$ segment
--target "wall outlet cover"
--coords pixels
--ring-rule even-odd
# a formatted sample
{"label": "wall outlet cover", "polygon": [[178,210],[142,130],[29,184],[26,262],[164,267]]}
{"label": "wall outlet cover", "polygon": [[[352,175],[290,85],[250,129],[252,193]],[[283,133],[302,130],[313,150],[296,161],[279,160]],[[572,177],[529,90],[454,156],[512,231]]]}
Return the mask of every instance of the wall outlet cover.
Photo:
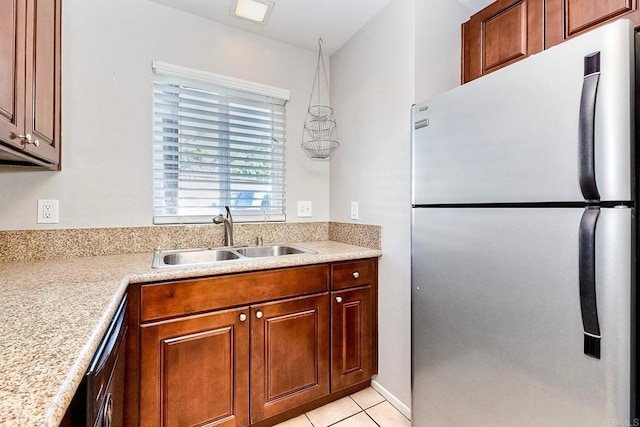
{"label": "wall outlet cover", "polygon": [[37,223],[59,223],[59,200],[46,200],[38,199]]}

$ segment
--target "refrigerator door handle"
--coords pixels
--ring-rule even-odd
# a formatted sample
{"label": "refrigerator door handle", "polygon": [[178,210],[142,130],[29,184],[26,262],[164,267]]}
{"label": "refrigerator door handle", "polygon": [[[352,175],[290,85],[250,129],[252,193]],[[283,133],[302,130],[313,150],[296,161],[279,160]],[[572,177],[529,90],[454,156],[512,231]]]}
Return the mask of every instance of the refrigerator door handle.
{"label": "refrigerator door handle", "polygon": [[584,77],[580,103],[579,122],[579,180],[581,191],[585,200],[592,201],[600,200],[600,196],[596,185],[595,164],[594,130],[595,126],[595,110],[598,84],[600,73],[600,52],[596,52],[584,57]]}
{"label": "refrigerator door handle", "polygon": [[596,235],[596,226],[600,211],[600,207],[586,207],[582,216],[579,229],[579,286],[581,311],[584,335],[584,354],[595,358],[600,359],[600,343],[601,335],[597,310],[596,291],[596,273],[595,269],[596,261],[595,257]]}

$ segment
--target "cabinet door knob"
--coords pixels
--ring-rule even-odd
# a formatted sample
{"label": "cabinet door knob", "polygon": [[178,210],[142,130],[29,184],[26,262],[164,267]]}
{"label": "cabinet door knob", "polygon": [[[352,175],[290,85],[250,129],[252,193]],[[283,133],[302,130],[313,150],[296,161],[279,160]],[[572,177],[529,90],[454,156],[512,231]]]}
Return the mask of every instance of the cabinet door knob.
{"label": "cabinet door knob", "polygon": [[352,274],[355,279],[359,278],[360,275],[358,271],[353,272]]}
{"label": "cabinet door knob", "polygon": [[242,313],[239,316],[239,320],[242,322],[246,321],[247,317],[246,314]]}
{"label": "cabinet door knob", "polygon": [[341,303],[343,300],[343,298],[339,296],[336,297],[336,302],[339,303]]}
{"label": "cabinet door knob", "polygon": [[24,134],[26,135],[21,135],[11,134],[11,138],[14,139],[20,139],[25,145],[28,144],[32,144],[37,147],[40,143],[41,142],[37,139],[34,140],[32,135],[29,133]]}
{"label": "cabinet door knob", "polygon": [[257,311],[256,314],[256,318],[261,319],[263,316],[263,312],[261,311]]}

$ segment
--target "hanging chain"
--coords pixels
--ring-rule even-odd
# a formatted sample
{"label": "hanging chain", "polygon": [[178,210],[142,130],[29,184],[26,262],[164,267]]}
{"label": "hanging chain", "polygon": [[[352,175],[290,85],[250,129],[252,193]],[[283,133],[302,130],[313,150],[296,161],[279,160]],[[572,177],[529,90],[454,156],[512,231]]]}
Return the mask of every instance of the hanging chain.
{"label": "hanging chain", "polygon": [[329,105],[329,86],[327,73],[323,55],[322,51],[322,47],[323,41],[321,37],[318,40],[318,55],[316,69],[312,85],[312,90],[310,96],[309,103],[309,107],[311,107],[313,100],[313,96],[314,92],[317,92],[317,104],[320,105],[321,103],[320,74],[320,65],[322,65],[322,69],[324,76],[325,85],[327,92],[327,105]]}

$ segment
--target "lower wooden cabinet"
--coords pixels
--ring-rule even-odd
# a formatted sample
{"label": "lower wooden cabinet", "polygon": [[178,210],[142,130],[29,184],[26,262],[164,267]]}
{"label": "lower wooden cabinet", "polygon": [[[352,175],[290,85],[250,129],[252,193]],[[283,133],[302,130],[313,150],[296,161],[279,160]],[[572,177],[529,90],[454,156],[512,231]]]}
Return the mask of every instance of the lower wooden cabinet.
{"label": "lower wooden cabinet", "polygon": [[[129,289],[134,308],[130,328],[132,341],[139,344],[128,349],[127,385],[128,407],[125,419],[128,426],[222,426],[226,427],[269,426],[367,386],[377,370],[377,258],[346,262],[134,286]],[[220,284],[246,290],[233,298],[218,294]],[[225,308],[226,301],[242,301],[239,306]]]}
{"label": "lower wooden cabinet", "polygon": [[249,355],[248,350],[249,332],[248,307],[175,320],[160,322],[142,326],[140,334],[141,355],[140,360],[140,426],[248,426]]}
{"label": "lower wooden cabinet", "polygon": [[372,311],[372,290],[370,286],[331,293],[332,307],[332,325],[331,344],[332,352],[331,375],[332,391],[336,391],[370,379],[374,373],[373,342],[375,342]]}
{"label": "lower wooden cabinet", "polygon": [[301,405],[329,394],[329,317],[328,294],[324,293],[317,296],[299,298],[255,306],[251,306],[251,421],[256,422]]}

